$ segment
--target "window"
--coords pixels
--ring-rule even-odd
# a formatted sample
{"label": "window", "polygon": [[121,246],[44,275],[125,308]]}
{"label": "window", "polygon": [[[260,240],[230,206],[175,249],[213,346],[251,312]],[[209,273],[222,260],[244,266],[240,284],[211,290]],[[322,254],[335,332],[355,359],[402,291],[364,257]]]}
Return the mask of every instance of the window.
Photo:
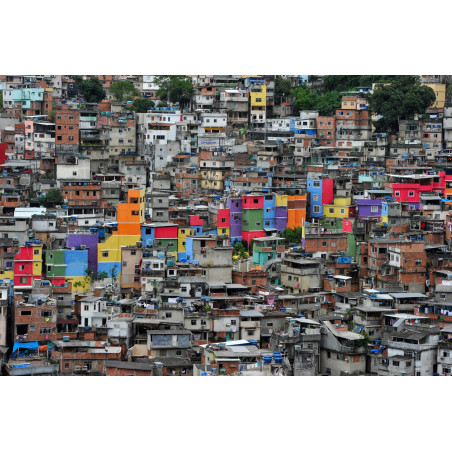
{"label": "window", "polygon": [[318,180],[314,180],[313,183],[313,187],[320,187],[320,181]]}
{"label": "window", "polygon": [[20,311],[20,315],[23,316],[28,316],[32,315],[32,311],[28,311],[29,310],[25,311]]}
{"label": "window", "polygon": [[236,325],[237,320],[236,322],[236,320],[231,320],[230,324],[231,322],[231,325]]}
{"label": "window", "polygon": [[408,194],[409,197],[414,197],[414,191],[409,191]]}
{"label": "window", "polygon": [[345,214],[345,209],[341,208],[340,210],[340,214]]}
{"label": "window", "polygon": [[197,325],[197,320],[196,319],[192,319],[191,321],[191,325]]}
{"label": "window", "polygon": [[395,191],[394,195],[396,196],[394,197],[400,197],[400,191]]}
{"label": "window", "polygon": [[86,304],[84,306],[84,311],[89,311],[89,306],[90,305]]}
{"label": "window", "polygon": [[136,254],[136,250],[132,250],[131,253],[132,256],[135,256]]}
{"label": "window", "polygon": [[102,257],[108,257],[109,256],[109,252],[107,251],[103,251],[102,253]]}
{"label": "window", "polygon": [[318,194],[314,194],[313,197],[313,201],[318,201],[319,199],[319,195]]}
{"label": "window", "polygon": [[34,255],[39,255],[40,254],[40,250],[39,249],[35,249],[34,251]]}
{"label": "window", "polygon": [[371,212],[374,213],[378,212],[378,206],[371,206]]}
{"label": "window", "polygon": [[170,312],[166,312],[165,315],[166,318],[172,318],[172,313]]}
{"label": "window", "polygon": [[52,329],[49,327],[41,327],[40,330],[40,334],[50,334]]}
{"label": "window", "polygon": [[41,317],[46,317],[44,318],[52,317],[53,314],[52,311],[44,310],[42,310],[40,314]]}
{"label": "window", "polygon": [[325,241],[322,242],[322,247],[326,247],[327,246],[327,242]]}
{"label": "window", "polygon": [[332,214],[334,214],[334,208],[329,207],[331,208],[329,208],[329,213]]}
{"label": "window", "polygon": [[398,367],[400,363],[399,361],[393,360],[392,362],[393,366],[394,366]]}
{"label": "window", "polygon": [[316,213],[320,213],[320,206],[313,206],[313,212]]}

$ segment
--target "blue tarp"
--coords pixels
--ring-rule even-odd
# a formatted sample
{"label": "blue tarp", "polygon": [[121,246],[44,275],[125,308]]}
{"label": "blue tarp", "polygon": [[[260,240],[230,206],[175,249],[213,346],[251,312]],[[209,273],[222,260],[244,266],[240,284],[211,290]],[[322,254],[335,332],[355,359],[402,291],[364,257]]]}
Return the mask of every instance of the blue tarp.
{"label": "blue tarp", "polygon": [[338,257],[338,263],[340,264],[351,263],[351,257],[347,256],[340,256],[342,257]]}
{"label": "blue tarp", "polygon": [[12,352],[13,355],[18,349],[37,349],[40,347],[39,346],[38,342],[34,341],[36,342],[23,342],[25,343],[19,342],[15,342],[14,345]]}

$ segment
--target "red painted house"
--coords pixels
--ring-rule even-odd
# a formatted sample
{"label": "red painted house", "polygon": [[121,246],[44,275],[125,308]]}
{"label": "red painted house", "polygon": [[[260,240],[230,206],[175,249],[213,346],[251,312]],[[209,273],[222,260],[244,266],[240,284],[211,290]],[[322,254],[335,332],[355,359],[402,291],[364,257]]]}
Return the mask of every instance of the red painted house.
{"label": "red painted house", "polygon": [[42,279],[42,245],[31,244],[31,242],[26,242],[25,246],[20,247],[19,253],[16,254],[14,260],[14,288],[30,289],[32,288],[33,280]]}
{"label": "red painted house", "polygon": [[244,195],[242,198],[242,208],[245,209],[264,209],[264,196],[262,195]]}
{"label": "red painted house", "polygon": [[420,203],[420,194],[421,188],[420,184],[398,183],[396,184],[390,184],[393,191],[393,196],[396,200],[398,202]]}
{"label": "red painted house", "polygon": [[230,226],[230,209],[219,209],[218,212],[218,227],[221,228],[229,228]]}

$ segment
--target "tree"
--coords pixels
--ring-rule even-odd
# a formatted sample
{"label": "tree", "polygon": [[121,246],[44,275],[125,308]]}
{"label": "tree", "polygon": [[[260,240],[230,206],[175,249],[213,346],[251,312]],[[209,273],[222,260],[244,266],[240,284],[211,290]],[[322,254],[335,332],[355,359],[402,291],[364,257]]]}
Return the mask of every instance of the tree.
{"label": "tree", "polygon": [[299,110],[318,110],[321,116],[331,116],[335,114],[335,110],[341,107],[341,94],[337,91],[328,92],[322,95],[314,91],[311,87],[305,86],[299,86],[292,90],[292,94],[294,97],[294,105]]}
{"label": "tree", "polygon": [[129,107],[128,108],[129,110],[133,110],[138,113],[146,113],[149,109],[149,108],[154,106],[155,105],[154,101],[151,100],[147,98],[137,98],[139,99],[134,99],[133,104]]}
{"label": "tree", "polygon": [[337,91],[343,91],[352,90],[359,86],[371,87],[373,83],[390,81],[395,79],[399,76],[389,75],[328,75],[323,78],[323,82],[322,87],[324,92]]}
{"label": "tree", "polygon": [[3,110],[3,91],[0,91],[0,111]]}
{"label": "tree", "polygon": [[369,102],[371,110],[381,116],[375,123],[377,133],[378,132],[398,133],[398,120],[405,119],[413,119],[415,115],[424,113],[434,102],[436,98],[433,89],[420,83],[420,78],[416,76],[401,76],[396,79],[388,83],[377,85],[373,93],[369,98]]}
{"label": "tree", "polygon": [[117,265],[113,265],[115,266],[110,270],[110,275],[113,281],[116,281],[117,275],[118,277],[117,269]]}
{"label": "tree", "polygon": [[62,204],[64,200],[60,190],[56,189],[52,189],[47,192],[46,196],[41,199],[42,204],[46,206],[52,206],[56,204]]}
{"label": "tree", "polygon": [[98,103],[102,101],[106,97],[106,93],[102,86],[102,84],[97,77],[92,77],[86,80],[85,80],[80,76],[72,76],[77,85],[79,92],[85,101],[89,103]]}
{"label": "tree", "polygon": [[191,79],[189,77],[178,75],[164,75],[155,77],[154,81],[159,87],[156,95],[161,99],[175,103],[178,102],[182,110],[189,103],[193,94],[193,87]]}
{"label": "tree", "polygon": [[108,278],[108,273],[104,271],[100,271],[102,272],[98,272],[97,276],[97,280],[101,281],[102,280]]}
{"label": "tree", "polygon": [[281,235],[285,240],[284,244],[285,243],[286,245],[295,244],[301,244],[302,238],[302,227],[297,227],[293,229],[287,228],[283,230]]}
{"label": "tree", "polygon": [[141,95],[140,94],[139,90],[135,88],[132,82],[121,80],[115,82],[110,85],[109,90],[120,103],[124,100],[130,100],[137,96]]}
{"label": "tree", "polygon": [[92,269],[90,268],[85,269],[85,271],[86,276],[85,277],[85,281],[86,285],[92,286],[91,285],[94,281],[94,273]]}
{"label": "tree", "polygon": [[338,91],[332,91],[319,96],[315,110],[319,110],[319,114],[322,116],[334,116],[336,113],[336,109],[341,108],[342,96]]}
{"label": "tree", "polygon": [[292,94],[294,97],[294,105],[300,110],[314,110],[319,100],[319,95],[313,91],[310,87],[304,86],[300,86],[292,89]]}
{"label": "tree", "polygon": [[282,98],[286,97],[290,95],[292,89],[290,80],[287,79],[280,76],[277,76],[275,82],[275,87],[274,94],[275,98]]}

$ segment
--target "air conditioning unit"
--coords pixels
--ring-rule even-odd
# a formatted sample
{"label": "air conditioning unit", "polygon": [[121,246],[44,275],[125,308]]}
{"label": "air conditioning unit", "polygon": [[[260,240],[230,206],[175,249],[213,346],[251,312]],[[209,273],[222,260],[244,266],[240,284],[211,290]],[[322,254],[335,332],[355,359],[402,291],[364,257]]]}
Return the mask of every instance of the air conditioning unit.
{"label": "air conditioning unit", "polygon": [[88,370],[87,366],[85,364],[82,368],[82,370]]}
{"label": "air conditioning unit", "polygon": [[226,327],[230,327],[231,325],[231,323],[226,323]]}
{"label": "air conditioning unit", "polygon": [[76,371],[80,371],[81,370],[81,366],[75,366],[74,369]]}

